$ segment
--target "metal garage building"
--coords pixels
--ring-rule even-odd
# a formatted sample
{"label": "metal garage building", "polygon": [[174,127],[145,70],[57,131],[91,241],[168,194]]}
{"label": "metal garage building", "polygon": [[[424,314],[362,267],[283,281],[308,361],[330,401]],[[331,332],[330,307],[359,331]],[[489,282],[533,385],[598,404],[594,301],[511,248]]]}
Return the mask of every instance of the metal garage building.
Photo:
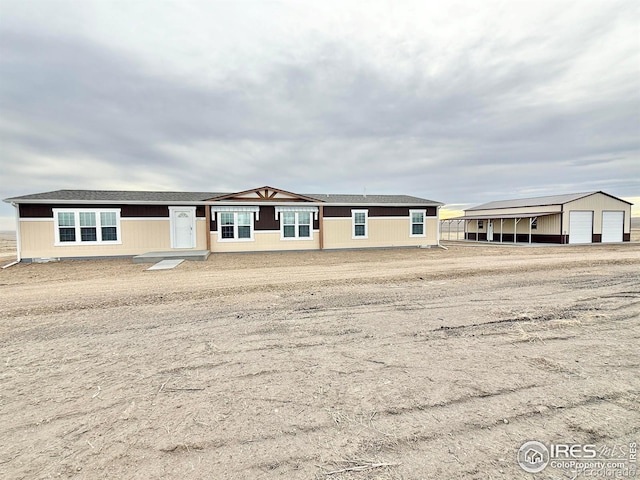
{"label": "metal garage building", "polygon": [[470,240],[496,242],[511,242],[577,244],[629,242],[630,238],[631,203],[601,191],[490,202],[467,210],[463,216],[448,221],[465,221],[464,238]]}

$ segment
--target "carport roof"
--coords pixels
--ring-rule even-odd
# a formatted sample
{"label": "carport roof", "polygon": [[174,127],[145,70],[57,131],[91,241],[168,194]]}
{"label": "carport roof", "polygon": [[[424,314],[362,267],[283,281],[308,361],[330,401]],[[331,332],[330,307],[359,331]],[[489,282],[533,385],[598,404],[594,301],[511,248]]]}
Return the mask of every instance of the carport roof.
{"label": "carport roof", "polygon": [[533,212],[514,214],[509,214],[499,215],[495,214],[489,215],[466,215],[464,216],[451,218],[446,220],[482,220],[501,219],[524,218],[532,218],[551,215],[558,214],[562,212]]}

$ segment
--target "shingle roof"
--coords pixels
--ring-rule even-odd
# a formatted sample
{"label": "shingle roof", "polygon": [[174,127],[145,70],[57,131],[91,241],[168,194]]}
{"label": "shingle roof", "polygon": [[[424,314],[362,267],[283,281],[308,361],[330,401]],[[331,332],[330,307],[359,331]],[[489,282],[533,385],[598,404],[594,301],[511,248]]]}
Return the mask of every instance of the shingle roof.
{"label": "shingle roof", "polygon": [[[229,194],[218,192],[179,192],[157,191],[128,191],[94,190],[58,190],[54,191],[27,195],[5,199],[5,202],[28,203],[53,203],[57,202],[102,203],[167,203],[182,202],[197,203]],[[402,195],[369,195],[311,194],[306,196],[327,203],[350,204],[400,204],[423,205],[442,205],[442,203],[417,197]]]}
{"label": "shingle roof", "polygon": [[465,210],[468,211],[494,209],[522,207],[531,207],[563,204],[600,192],[594,191],[588,192],[548,196],[536,197],[517,199],[503,200],[490,202],[473,207]]}
{"label": "shingle roof", "polygon": [[157,191],[116,191],[94,190],[57,190],[59,191],[46,192],[5,199],[5,201],[11,201],[18,202],[26,200],[30,202],[34,201],[53,202],[58,201],[67,202],[71,201],[88,202],[92,201],[99,202],[193,202],[202,201],[222,195],[222,193],[200,192],[179,192]]}
{"label": "shingle roof", "polygon": [[412,196],[402,195],[369,195],[341,194],[304,194],[304,196],[316,199],[320,201],[329,203],[350,204],[417,204],[444,205],[440,202]]}

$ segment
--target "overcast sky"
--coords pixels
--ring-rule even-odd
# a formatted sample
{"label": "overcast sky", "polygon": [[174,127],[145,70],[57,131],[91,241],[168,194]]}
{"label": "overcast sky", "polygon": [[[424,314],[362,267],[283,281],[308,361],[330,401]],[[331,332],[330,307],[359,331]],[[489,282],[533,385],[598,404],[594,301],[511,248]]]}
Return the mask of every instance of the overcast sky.
{"label": "overcast sky", "polygon": [[[0,198],[65,188],[236,191],[267,185],[302,193],[386,193],[411,194],[452,204],[475,204],[498,199],[600,190],[640,203],[640,1],[472,1],[464,2],[234,1],[72,1],[0,0]],[[0,205],[1,228],[13,228],[13,207]]]}

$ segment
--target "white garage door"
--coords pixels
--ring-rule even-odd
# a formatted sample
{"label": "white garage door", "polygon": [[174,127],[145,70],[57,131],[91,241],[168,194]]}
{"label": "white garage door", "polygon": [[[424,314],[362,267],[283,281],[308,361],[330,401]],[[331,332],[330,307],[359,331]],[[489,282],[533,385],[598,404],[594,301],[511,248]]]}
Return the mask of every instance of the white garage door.
{"label": "white garage door", "polygon": [[623,242],[624,215],[624,212],[620,211],[604,211],[602,219],[602,242]]}
{"label": "white garage door", "polygon": [[571,211],[569,217],[569,244],[583,244],[592,242],[592,227],[593,211]]}

